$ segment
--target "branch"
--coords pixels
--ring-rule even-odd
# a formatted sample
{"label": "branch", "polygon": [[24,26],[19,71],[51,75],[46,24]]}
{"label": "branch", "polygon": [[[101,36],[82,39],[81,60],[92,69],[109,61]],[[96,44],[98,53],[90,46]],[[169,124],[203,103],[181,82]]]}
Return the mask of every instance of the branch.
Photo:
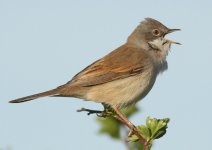
{"label": "branch", "polygon": [[132,134],[136,135],[139,140],[142,144],[144,148],[144,150],[148,150],[147,149],[149,146],[147,140],[145,140],[139,132],[134,124],[133,124],[123,115],[121,113],[117,108],[113,108],[108,105],[103,104],[104,108],[104,110],[103,111],[87,109],[86,108],[82,108],[76,111],[79,112],[89,112],[87,113],[88,115],[95,114],[99,117],[113,117],[121,122],[125,125],[131,130],[129,136],[134,135]]}
{"label": "branch", "polygon": [[136,126],[129,121],[117,108],[113,108],[108,105],[103,104],[104,108],[104,110],[103,111],[87,109],[86,108],[82,108],[79,110],[76,111],[79,112],[88,112],[87,115],[95,114],[99,117],[104,117],[104,118],[108,117],[112,117],[119,121],[125,125],[130,129],[130,131],[128,135],[129,141],[134,142],[140,141],[143,147],[143,150],[150,150],[153,140],[157,139],[161,137],[166,133],[167,125],[169,121],[169,118],[161,119],[159,119],[147,117],[146,121],[146,125],[147,126],[143,125]]}
{"label": "branch", "polygon": [[129,134],[127,135],[131,136],[132,134],[136,135],[139,140],[142,144],[144,148],[144,150],[146,150],[148,147],[149,146],[147,140],[146,141],[138,131],[135,125],[130,122],[126,117],[122,115],[118,109],[114,108],[115,113],[116,113],[114,117],[118,120],[124,124],[131,130]]}

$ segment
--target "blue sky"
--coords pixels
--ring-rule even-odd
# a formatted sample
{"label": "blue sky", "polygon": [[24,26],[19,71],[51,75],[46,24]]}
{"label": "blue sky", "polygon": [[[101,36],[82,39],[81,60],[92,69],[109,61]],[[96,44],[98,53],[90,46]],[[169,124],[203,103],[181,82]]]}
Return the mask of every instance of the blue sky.
{"label": "blue sky", "polygon": [[47,90],[67,82],[82,69],[97,59],[105,55],[125,42],[128,36],[145,17],[151,17],[159,20],[170,28],[181,28],[183,31],[168,35],[168,38],[181,42],[182,46],[174,45],[168,59],[169,67],[168,71],[159,76],[153,89],[146,98],[138,103],[139,108],[143,110],[131,119],[136,124],[144,123],[146,116],[161,118],[169,117],[171,121],[166,135],[155,143],[154,149],[172,150],[185,149],[197,150],[202,149],[212,149],[211,141],[212,111],[211,93],[212,89],[212,49],[211,40],[212,30],[211,7],[212,3],[208,0],[196,1],[185,1],[181,0],[175,1],[154,1],[130,0],[126,1],[116,0],[92,0],[86,1],[60,0],[28,0],[8,0],[0,2],[0,66],[1,70],[0,77],[0,149],[25,150],[85,150],[89,149],[96,150],[101,146],[101,150],[114,149],[125,149],[122,143],[112,140],[106,136],[97,134],[98,126],[93,115],[89,117],[82,113],[76,113],[76,109],[83,107],[97,109],[101,109],[101,105],[91,102],[86,102],[73,98],[44,98],[40,100],[21,104],[9,104],[8,100]]}

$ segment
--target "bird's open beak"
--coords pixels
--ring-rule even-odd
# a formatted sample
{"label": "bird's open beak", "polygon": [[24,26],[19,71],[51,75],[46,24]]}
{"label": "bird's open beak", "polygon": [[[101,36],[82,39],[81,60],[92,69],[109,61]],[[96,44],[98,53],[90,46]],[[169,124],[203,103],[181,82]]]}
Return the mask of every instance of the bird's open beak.
{"label": "bird's open beak", "polygon": [[[169,43],[171,46],[171,44],[175,44],[182,45],[181,43],[170,40],[167,40],[166,38],[166,43]],[[168,29],[168,33],[171,33],[176,31],[180,31],[182,29]]]}

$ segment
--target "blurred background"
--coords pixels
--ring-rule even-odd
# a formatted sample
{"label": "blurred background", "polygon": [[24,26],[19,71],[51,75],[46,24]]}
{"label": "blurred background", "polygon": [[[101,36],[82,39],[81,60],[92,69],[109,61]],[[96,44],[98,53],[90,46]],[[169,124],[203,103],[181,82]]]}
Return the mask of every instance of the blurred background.
{"label": "blurred background", "polygon": [[82,107],[94,109],[102,109],[102,105],[91,102],[86,102],[73,98],[47,98],[20,104],[8,104],[9,100],[47,90],[67,82],[77,73],[89,64],[105,55],[125,42],[128,36],[145,17],[151,17],[157,19],[170,28],[181,28],[183,31],[168,35],[169,39],[176,40],[184,45],[173,45],[172,50],[168,57],[169,69],[159,77],[153,89],[145,99],[137,104],[141,111],[132,117],[131,121],[137,124],[143,124],[147,116],[162,118],[169,117],[171,121],[166,135],[162,138],[155,142],[153,149],[173,150],[184,149],[198,150],[203,149],[212,149],[211,141],[212,111],[212,97],[211,93],[212,89],[212,47],[211,42],[212,29],[211,8],[212,2],[208,0],[197,1],[187,0],[170,1],[136,0],[129,1],[117,0],[91,0],[87,1],[77,0],[18,0],[1,0],[0,5],[0,121],[0,150],[69,150],[73,149],[80,150],[98,150],[101,145],[101,150],[127,149],[122,142],[116,141],[105,135],[98,135],[99,125],[96,121],[96,116],[88,116],[84,113],[77,113],[76,110]]}

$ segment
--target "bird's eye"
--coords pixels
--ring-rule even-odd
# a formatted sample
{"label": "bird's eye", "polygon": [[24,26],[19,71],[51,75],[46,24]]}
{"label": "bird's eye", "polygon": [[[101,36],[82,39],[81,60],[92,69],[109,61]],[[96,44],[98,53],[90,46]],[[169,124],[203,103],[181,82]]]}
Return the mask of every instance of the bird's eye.
{"label": "bird's eye", "polygon": [[160,35],[160,31],[158,29],[154,29],[152,32],[153,35],[155,36],[159,36]]}

